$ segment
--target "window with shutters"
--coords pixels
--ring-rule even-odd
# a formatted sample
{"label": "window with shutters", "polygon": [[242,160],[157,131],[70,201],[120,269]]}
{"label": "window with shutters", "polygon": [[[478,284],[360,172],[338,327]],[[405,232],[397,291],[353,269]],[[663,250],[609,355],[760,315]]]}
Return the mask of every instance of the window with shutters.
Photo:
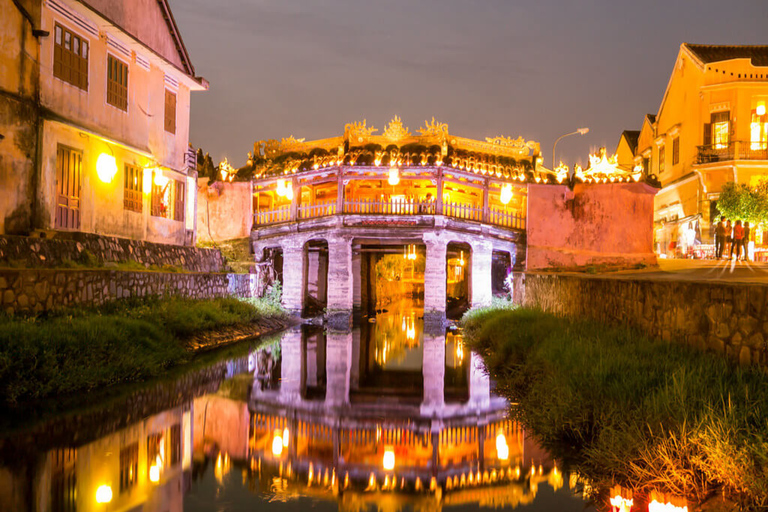
{"label": "window with shutters", "polygon": [[51,512],[76,512],[76,488],[77,484],[76,471],[77,452],[75,449],[66,448],[53,450],[51,455],[52,459],[51,478]]}
{"label": "window with shutters", "polygon": [[83,152],[78,150],[61,145],[57,145],[56,192],[55,229],[78,230],[80,226],[80,211],[82,166]]}
{"label": "window with shutters", "polygon": [[88,91],[88,69],[89,47],[88,41],[58,24],[56,24],[54,30],[54,62],[53,69],[55,77],[60,79],[85,91]]}
{"label": "window with shutters", "polygon": [[114,106],[119,109],[127,112],[128,100],[128,67],[126,64],[110,55],[109,54],[108,59],[107,86],[107,103]]}
{"label": "window with shutters", "polygon": [[672,164],[676,166],[679,162],[680,144],[680,142],[679,137],[674,137],[673,139],[672,158]]}
{"label": "window with shutters", "polygon": [[180,424],[175,424],[170,428],[169,445],[169,461],[171,466],[178,464],[181,460],[181,428]]}
{"label": "window with shutters", "polygon": [[765,102],[761,102],[756,107],[752,109],[751,115],[750,134],[750,149],[755,151],[768,149],[768,113],[766,113],[766,109]]}
{"label": "window with shutters", "polygon": [[725,111],[711,114],[711,143],[715,149],[725,149],[729,146],[730,140],[730,111]]}
{"label": "window with shutters", "polygon": [[138,441],[120,450],[119,462],[120,466],[120,493],[122,493],[129,490],[137,484],[138,480]]}
{"label": "window with shutters", "polygon": [[665,170],[665,161],[666,157],[665,146],[661,145],[658,150],[658,166],[659,174],[663,173]]}
{"label": "window with shutters", "polygon": [[143,187],[143,170],[136,166],[127,164],[125,166],[124,193],[124,209],[127,210],[141,213],[143,209],[143,199],[142,195]]}
{"label": "window with shutters", "polygon": [[184,221],[185,203],[185,183],[180,181],[176,181],[174,187],[174,210],[173,219],[176,221]]}
{"label": "window with shutters", "polygon": [[158,179],[157,176],[153,181],[152,185],[151,204],[151,212],[152,216],[167,218],[172,218],[173,194],[173,188],[175,181],[165,178]]}
{"label": "window with shutters", "polygon": [[174,134],[176,133],[176,94],[166,89],[165,92],[165,131]]}

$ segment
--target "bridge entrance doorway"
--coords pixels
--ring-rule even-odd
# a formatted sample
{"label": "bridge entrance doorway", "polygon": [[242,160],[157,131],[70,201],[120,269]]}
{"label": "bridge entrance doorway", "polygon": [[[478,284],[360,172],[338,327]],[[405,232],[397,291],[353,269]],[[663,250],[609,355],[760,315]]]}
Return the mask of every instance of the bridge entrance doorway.
{"label": "bridge entrance doorway", "polygon": [[471,282],[472,254],[470,244],[462,243],[449,243],[446,252],[446,317],[450,319],[459,319],[471,306]]}
{"label": "bridge entrance doorway", "polygon": [[303,313],[304,316],[315,316],[322,313],[327,306],[328,292],[328,280],[329,258],[328,243],[323,240],[313,240],[306,243],[304,252],[305,256],[304,267],[306,271],[304,275],[304,287],[305,293]]}
{"label": "bridge entrance doorway", "polygon": [[388,395],[397,397],[398,401],[412,401],[419,404],[423,397],[423,350],[424,280],[426,248],[419,243],[404,243],[400,245],[363,245],[360,249],[361,264],[362,320],[361,325],[359,381],[359,397]]}

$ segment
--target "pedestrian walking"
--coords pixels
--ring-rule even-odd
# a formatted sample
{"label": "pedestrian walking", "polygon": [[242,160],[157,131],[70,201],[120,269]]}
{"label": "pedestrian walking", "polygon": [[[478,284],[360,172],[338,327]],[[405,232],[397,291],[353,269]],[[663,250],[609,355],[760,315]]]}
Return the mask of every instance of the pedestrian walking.
{"label": "pedestrian walking", "polygon": [[733,253],[735,249],[736,255],[736,260],[739,260],[741,251],[744,232],[741,221],[737,220],[733,228],[732,237],[732,244],[730,254],[730,259],[733,259]]}
{"label": "pedestrian walking", "polygon": [[743,251],[742,260],[748,262],[749,258],[748,250],[751,230],[750,227],[749,222],[745,222],[743,227],[744,235],[742,241],[742,247]]}
{"label": "pedestrian walking", "polygon": [[723,252],[726,238],[725,217],[721,216],[720,220],[717,224],[715,230],[715,255],[716,259],[721,259],[723,255]]}
{"label": "pedestrian walking", "polygon": [[730,219],[728,219],[725,226],[726,242],[725,249],[725,253],[727,257],[732,251],[732,232],[733,230]]}

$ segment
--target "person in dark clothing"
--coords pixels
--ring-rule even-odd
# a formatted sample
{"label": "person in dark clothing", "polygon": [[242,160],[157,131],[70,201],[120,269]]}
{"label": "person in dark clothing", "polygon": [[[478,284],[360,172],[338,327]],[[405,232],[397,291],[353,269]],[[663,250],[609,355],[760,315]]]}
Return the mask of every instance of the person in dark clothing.
{"label": "person in dark clothing", "polygon": [[725,217],[721,215],[720,222],[716,225],[715,234],[715,254],[717,259],[721,259],[723,255],[723,251],[724,249],[726,232],[725,229]]}
{"label": "person in dark clothing", "polygon": [[744,235],[742,241],[742,247],[743,251],[742,258],[743,261],[749,261],[748,252],[748,248],[750,236],[750,231],[751,233],[749,222],[745,222],[743,227]]}

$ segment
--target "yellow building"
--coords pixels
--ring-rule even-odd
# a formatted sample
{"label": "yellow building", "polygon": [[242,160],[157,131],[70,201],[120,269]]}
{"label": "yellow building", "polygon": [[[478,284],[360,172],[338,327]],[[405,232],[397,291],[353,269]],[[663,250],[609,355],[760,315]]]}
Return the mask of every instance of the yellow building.
{"label": "yellow building", "polygon": [[0,29],[3,35],[0,51],[0,142],[0,234],[27,234],[35,232],[84,232],[180,245],[193,243],[195,234],[196,167],[194,157],[188,152],[190,93],[207,89],[207,82],[196,75],[166,0],[156,2],[119,0],[0,0]]}
{"label": "yellow building", "polygon": [[660,180],[662,187],[655,200],[656,251],[667,256],[680,256],[680,248],[689,245],[690,238],[699,238],[705,247],[713,243],[714,219],[717,215],[716,203],[723,185],[730,181],[753,184],[768,174],[768,116],[765,111],[768,100],[768,46],[725,46],[699,45],[684,43],[681,47],[657,116],[645,117],[639,136],[634,165],[643,167]]}

